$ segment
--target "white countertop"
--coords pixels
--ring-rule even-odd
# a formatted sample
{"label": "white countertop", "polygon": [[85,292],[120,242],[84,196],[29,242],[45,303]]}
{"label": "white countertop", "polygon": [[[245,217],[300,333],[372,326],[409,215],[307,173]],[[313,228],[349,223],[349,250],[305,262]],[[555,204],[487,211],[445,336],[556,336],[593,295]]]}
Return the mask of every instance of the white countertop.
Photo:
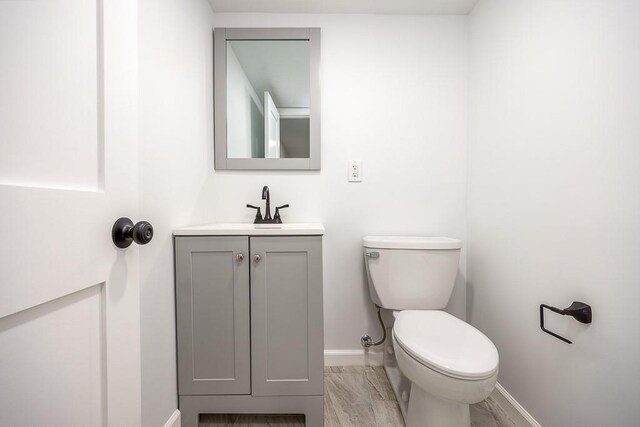
{"label": "white countertop", "polygon": [[303,235],[323,235],[325,231],[323,225],[318,223],[296,223],[274,224],[258,224],[236,223],[222,223],[218,224],[210,224],[178,228],[173,231],[173,236],[206,236],[239,235],[262,236],[280,236]]}

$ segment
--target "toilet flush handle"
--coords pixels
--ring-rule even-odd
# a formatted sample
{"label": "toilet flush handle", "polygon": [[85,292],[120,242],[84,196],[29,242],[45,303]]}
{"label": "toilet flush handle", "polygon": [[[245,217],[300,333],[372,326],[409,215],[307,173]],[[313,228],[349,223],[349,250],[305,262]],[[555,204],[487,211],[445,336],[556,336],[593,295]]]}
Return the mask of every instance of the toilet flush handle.
{"label": "toilet flush handle", "polygon": [[369,258],[376,259],[380,257],[380,253],[376,251],[372,251],[374,252],[367,252],[366,251],[365,256]]}

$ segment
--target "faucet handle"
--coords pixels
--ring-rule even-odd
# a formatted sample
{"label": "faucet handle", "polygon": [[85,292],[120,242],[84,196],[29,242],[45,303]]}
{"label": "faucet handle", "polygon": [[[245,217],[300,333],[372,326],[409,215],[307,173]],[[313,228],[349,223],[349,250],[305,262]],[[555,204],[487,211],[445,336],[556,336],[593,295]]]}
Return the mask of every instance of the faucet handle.
{"label": "faucet handle", "polygon": [[279,206],[275,208],[274,221],[279,224],[283,223],[282,222],[279,210],[282,209],[289,208],[289,204],[284,204],[286,205]]}
{"label": "faucet handle", "polygon": [[260,207],[251,205],[252,204],[247,204],[246,207],[249,208],[256,209],[256,215],[254,220],[254,224],[257,224],[262,222],[263,220]]}

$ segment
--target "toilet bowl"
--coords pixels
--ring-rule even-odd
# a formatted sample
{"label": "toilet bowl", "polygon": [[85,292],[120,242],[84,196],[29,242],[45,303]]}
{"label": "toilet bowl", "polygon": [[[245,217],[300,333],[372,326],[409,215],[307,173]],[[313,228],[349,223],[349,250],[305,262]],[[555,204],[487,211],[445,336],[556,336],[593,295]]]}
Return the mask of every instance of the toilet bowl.
{"label": "toilet bowl", "polygon": [[490,395],[497,381],[499,357],[495,345],[476,328],[441,310],[448,304],[458,267],[461,242],[455,239],[427,237],[385,237],[365,237],[363,244],[369,287],[372,299],[379,307],[393,311],[391,331],[391,342],[386,344],[384,365],[401,408],[407,427],[470,427],[469,404],[480,402]]}
{"label": "toilet bowl", "polygon": [[479,331],[468,324],[443,311],[431,310],[427,311],[404,311],[400,313],[395,323],[392,336],[395,355],[400,370],[412,383],[406,421],[407,427],[420,426],[469,426],[469,404],[477,403],[487,398],[494,388],[498,372],[498,354],[494,344]]}

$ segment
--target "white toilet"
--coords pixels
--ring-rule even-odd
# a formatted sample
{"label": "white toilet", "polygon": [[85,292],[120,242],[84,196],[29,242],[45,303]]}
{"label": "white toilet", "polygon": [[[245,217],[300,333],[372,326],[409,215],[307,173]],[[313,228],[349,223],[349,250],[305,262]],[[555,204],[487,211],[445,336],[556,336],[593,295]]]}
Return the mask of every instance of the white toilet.
{"label": "white toilet", "polygon": [[370,236],[363,238],[364,251],[370,294],[374,303],[386,311],[385,325],[392,331],[385,345],[384,366],[401,408],[407,427],[470,427],[469,405],[486,399],[494,388],[498,372],[498,352],[493,343],[474,327],[443,311],[449,301],[456,278],[461,248],[460,240],[442,237]]}

